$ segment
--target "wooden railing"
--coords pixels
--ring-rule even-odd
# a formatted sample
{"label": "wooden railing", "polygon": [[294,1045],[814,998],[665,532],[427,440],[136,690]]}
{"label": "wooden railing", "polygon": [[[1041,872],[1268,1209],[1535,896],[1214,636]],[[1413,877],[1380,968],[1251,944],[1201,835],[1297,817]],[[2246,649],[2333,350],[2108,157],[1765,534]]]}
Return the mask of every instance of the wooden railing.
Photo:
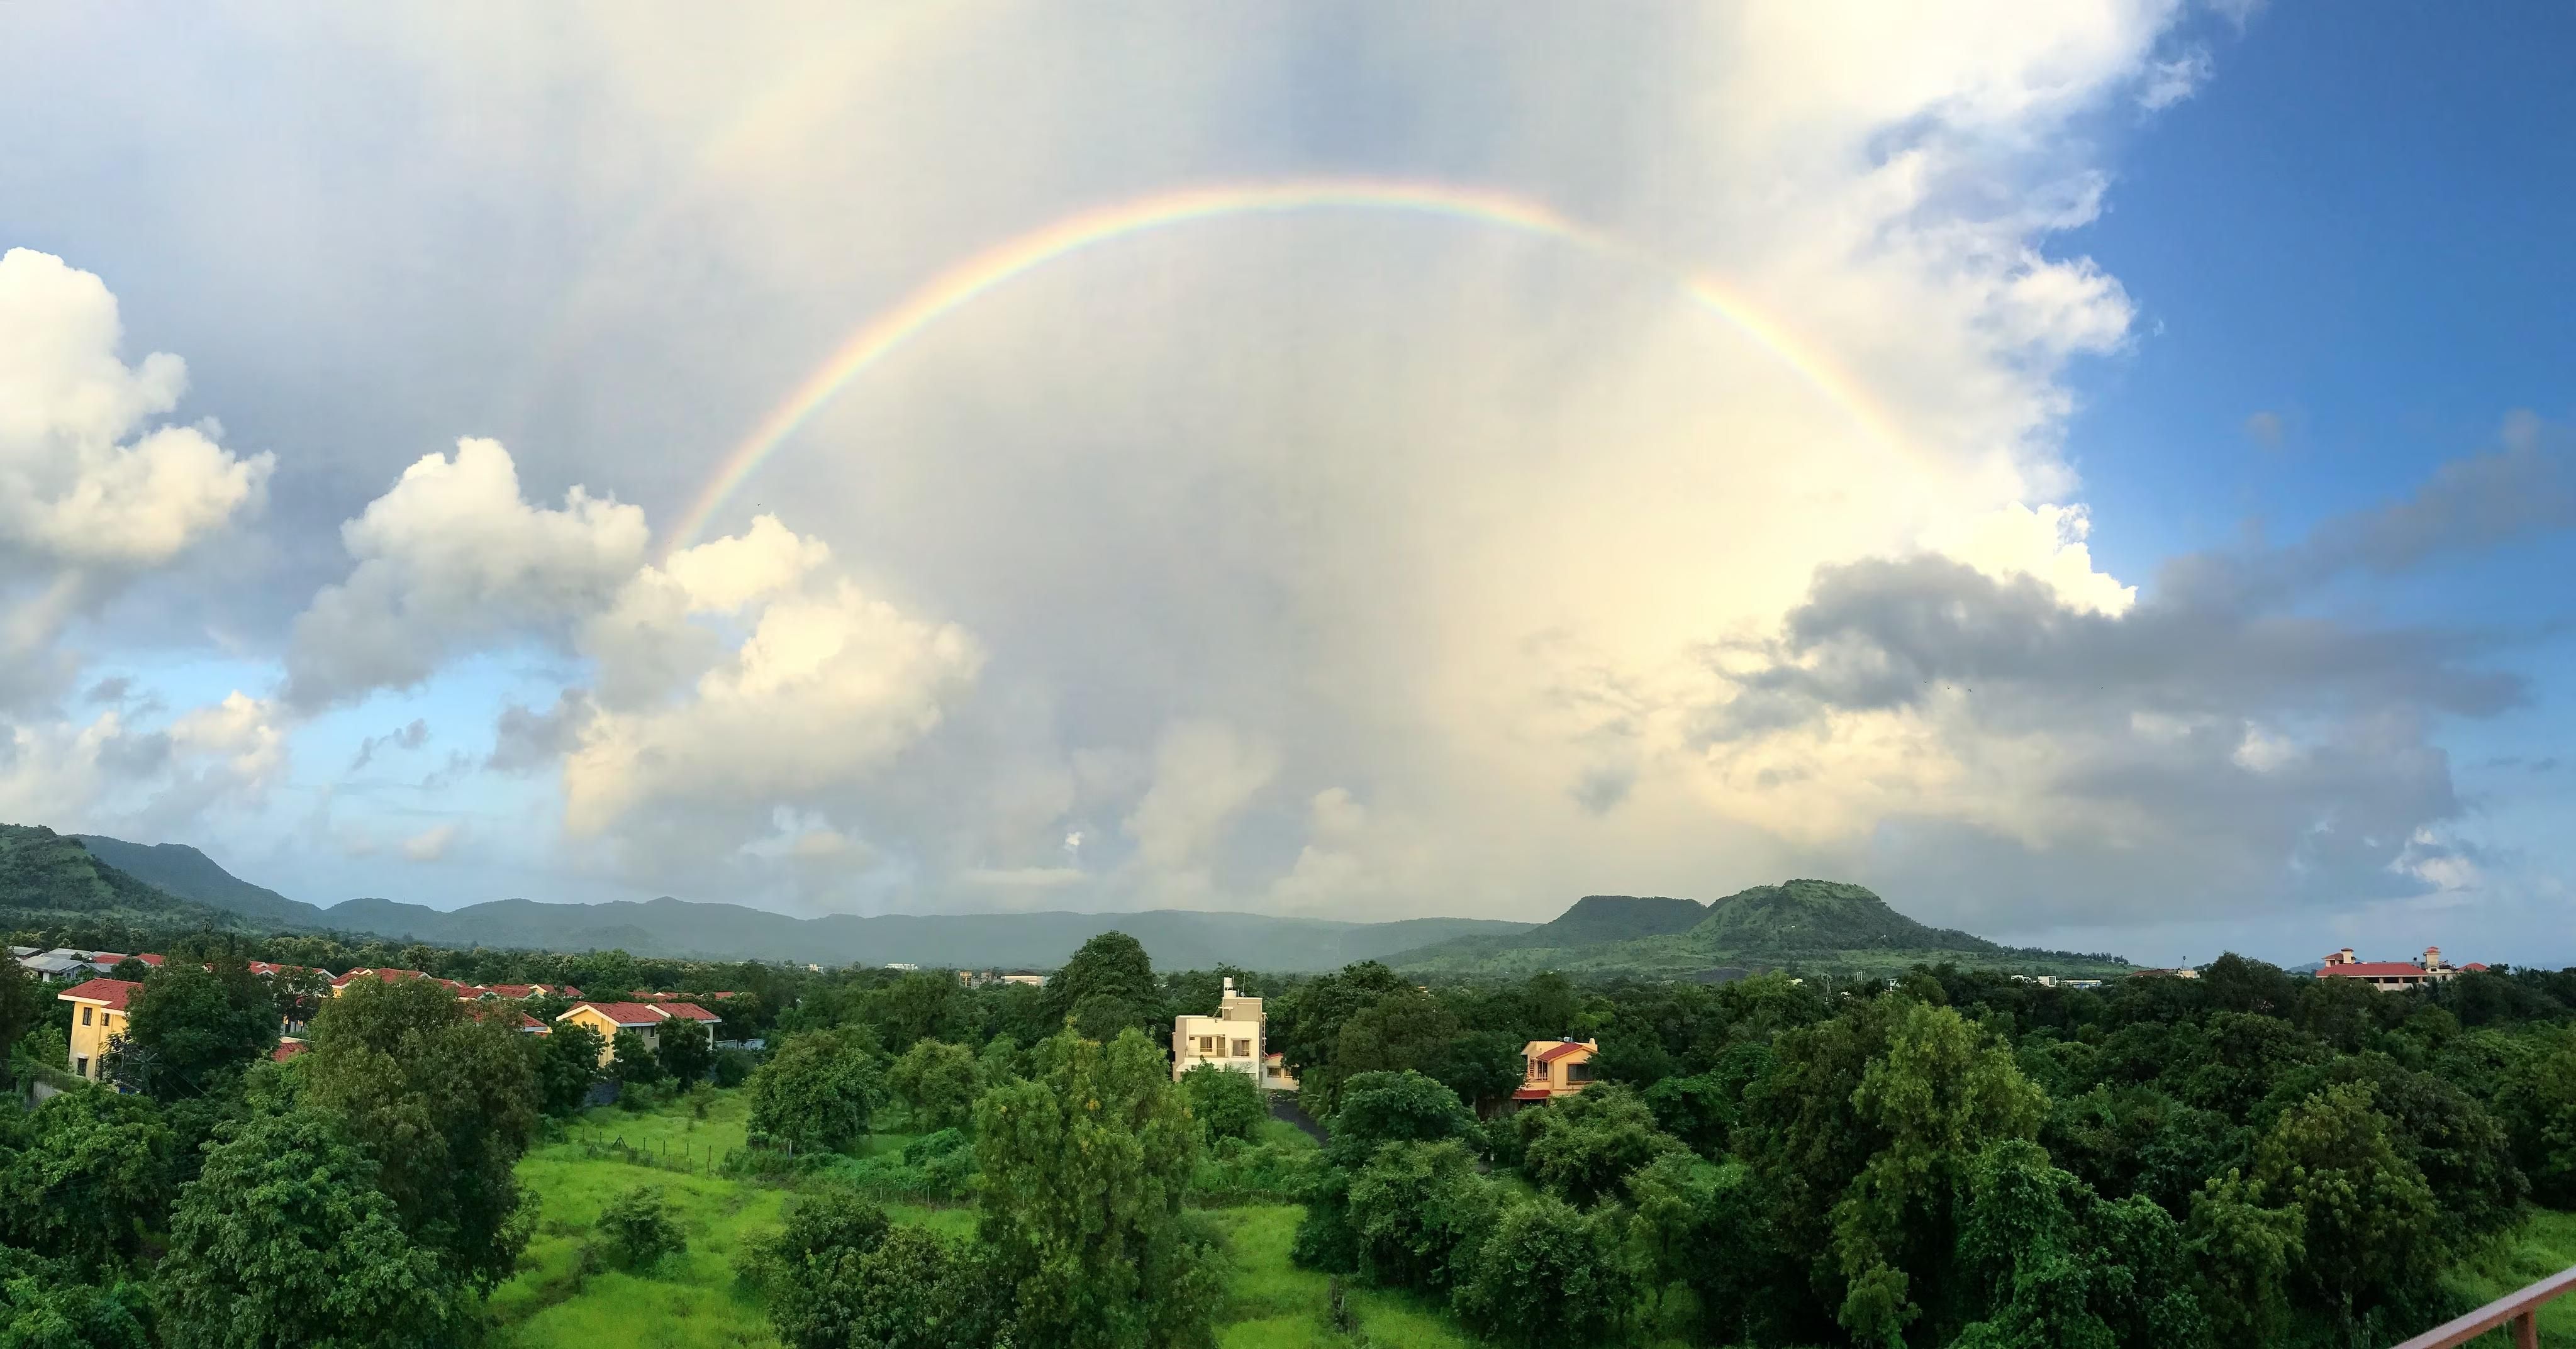
{"label": "wooden railing", "polygon": [[2576,1290],[2576,1268],[2572,1268],[2513,1293],[2402,1343],[2395,1349],[2448,1349],[2468,1343],[2486,1332],[2499,1327],[2509,1327],[2515,1349],[2539,1349],[2537,1319],[2539,1306]]}

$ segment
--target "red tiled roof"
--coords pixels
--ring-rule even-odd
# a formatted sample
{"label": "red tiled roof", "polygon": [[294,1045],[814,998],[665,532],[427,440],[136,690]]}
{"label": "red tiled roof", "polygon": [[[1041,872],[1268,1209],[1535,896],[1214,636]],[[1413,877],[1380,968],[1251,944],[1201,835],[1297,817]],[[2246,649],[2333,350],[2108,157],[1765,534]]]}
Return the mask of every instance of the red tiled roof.
{"label": "red tiled roof", "polygon": [[665,1016],[656,1009],[646,1005],[628,1002],[599,1002],[583,1001],[555,1019],[562,1020],[585,1007],[593,1009],[618,1026],[658,1026]]}
{"label": "red tiled roof", "polygon": [[2322,967],[2317,972],[2317,977],[2359,977],[2366,978],[2408,976],[2424,977],[2428,972],[2419,965],[2409,962],[2353,962]]}
{"label": "red tiled roof", "polygon": [[1522,1100],[1531,1100],[1546,1099],[1552,1094],[1546,1086],[1526,1086],[1514,1092],[1513,1099]]}
{"label": "red tiled roof", "polygon": [[127,1011],[132,995],[144,987],[141,983],[101,977],[91,979],[57,994],[59,1000],[82,1001],[104,1004],[110,1011]]}
{"label": "red tiled roof", "polygon": [[2482,962],[2473,962],[2467,965],[2460,967],[2464,973],[2474,971],[2480,972],[2487,971],[2490,967]]}
{"label": "red tiled roof", "polygon": [[526,984],[503,984],[490,986],[486,991],[496,996],[508,999],[519,1000],[533,996],[539,986]]}
{"label": "red tiled roof", "polygon": [[671,1002],[658,1005],[658,1010],[673,1018],[713,1023],[720,1021],[719,1017],[697,1004],[688,1002]]}
{"label": "red tiled roof", "polygon": [[1593,1052],[1591,1046],[1581,1042],[1565,1041],[1536,1056],[1539,1062],[1551,1062],[1576,1052]]}
{"label": "red tiled roof", "polygon": [[152,953],[144,953],[138,955],[130,956],[126,959],[139,960],[156,969],[165,966],[167,960],[163,955]]}
{"label": "red tiled roof", "polygon": [[92,952],[89,959],[91,963],[111,965],[122,962],[130,957],[123,953],[105,952]]}
{"label": "red tiled roof", "polygon": [[310,1044],[302,1040],[284,1039],[274,1049],[271,1056],[273,1061],[282,1063],[311,1049]]}

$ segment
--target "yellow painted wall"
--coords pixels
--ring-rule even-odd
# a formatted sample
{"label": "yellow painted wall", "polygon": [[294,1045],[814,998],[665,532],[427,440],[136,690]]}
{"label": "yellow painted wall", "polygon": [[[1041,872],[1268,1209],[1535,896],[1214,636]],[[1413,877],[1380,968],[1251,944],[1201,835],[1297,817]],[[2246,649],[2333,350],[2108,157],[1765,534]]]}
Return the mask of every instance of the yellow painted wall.
{"label": "yellow painted wall", "polygon": [[[580,1006],[560,1017],[558,1021],[586,1025],[601,1035],[603,1042],[599,1063],[604,1068],[614,1059],[613,1041],[620,1028],[607,1016],[588,1006]],[[648,1047],[658,1051],[658,1033],[656,1027],[624,1027],[641,1035]]]}
{"label": "yellow painted wall", "polygon": [[109,1037],[124,1032],[130,1013],[117,1012],[96,1004],[75,1001],[69,1045],[70,1060],[65,1067],[93,1080],[99,1080],[99,1063],[106,1050]]}

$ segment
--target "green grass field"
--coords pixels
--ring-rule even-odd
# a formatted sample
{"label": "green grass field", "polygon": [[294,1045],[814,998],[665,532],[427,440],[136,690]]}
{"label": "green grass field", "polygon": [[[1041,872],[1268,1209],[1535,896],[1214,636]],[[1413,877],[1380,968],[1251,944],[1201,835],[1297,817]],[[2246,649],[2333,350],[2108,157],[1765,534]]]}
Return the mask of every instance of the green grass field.
{"label": "green grass field", "polygon": [[[2494,1251],[2455,1270],[2452,1282],[2456,1290],[2475,1303],[2484,1304],[2576,1265],[2576,1213],[2534,1209],[2528,1223]],[[2539,1324],[2541,1344],[2549,1349],[2576,1349],[2576,1294],[2543,1307]],[[2501,1330],[2473,1342],[2479,1349],[2500,1348],[2511,1342]]]}

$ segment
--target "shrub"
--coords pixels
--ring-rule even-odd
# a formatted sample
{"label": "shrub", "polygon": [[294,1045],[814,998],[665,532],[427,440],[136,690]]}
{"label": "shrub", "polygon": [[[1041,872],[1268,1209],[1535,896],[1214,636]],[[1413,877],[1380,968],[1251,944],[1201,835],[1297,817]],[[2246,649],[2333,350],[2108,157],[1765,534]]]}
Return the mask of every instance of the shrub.
{"label": "shrub", "polygon": [[1472,1263],[1478,1242],[1491,1224],[1498,1204],[1491,1184],[1475,1173],[1473,1156],[1461,1143],[1452,1140],[1435,1143],[1398,1143],[1382,1149],[1352,1179],[1347,1201],[1360,1275],[1371,1283],[1436,1291],[1452,1286]]}
{"label": "shrub", "polygon": [[723,1049],[716,1054],[713,1070],[713,1080],[716,1087],[729,1089],[738,1087],[749,1078],[758,1064],[757,1056],[748,1051],[737,1049]]}
{"label": "shrub", "polygon": [[1553,1346],[1594,1342],[1607,1336],[1633,1298],[1633,1289],[1605,1233],[1566,1203],[1544,1196],[1507,1208],[1475,1254],[1472,1273],[1453,1293],[1453,1306],[1472,1331],[1508,1346]]}
{"label": "shrub", "polygon": [[1190,1179],[1190,1197],[1197,1203],[1294,1203],[1302,1200],[1322,1159],[1317,1149],[1299,1144],[1254,1144],[1231,1138],[1220,1141],[1203,1154]]}
{"label": "shrub", "polygon": [[1262,1090],[1250,1075],[1209,1064],[1200,1064],[1183,1073],[1179,1080],[1193,1116],[1198,1121],[1204,1141],[1213,1143],[1221,1139],[1251,1140],[1268,1114],[1268,1103]]}
{"label": "shrub", "polygon": [[664,1256],[686,1250],[686,1233],[671,1212],[659,1188],[639,1186],[609,1203],[594,1226],[608,1258],[622,1269],[643,1270]]}
{"label": "shrub", "polygon": [[663,1090],[653,1082],[629,1081],[619,1084],[618,1106],[626,1111],[641,1113],[657,1109],[667,1100]]}

